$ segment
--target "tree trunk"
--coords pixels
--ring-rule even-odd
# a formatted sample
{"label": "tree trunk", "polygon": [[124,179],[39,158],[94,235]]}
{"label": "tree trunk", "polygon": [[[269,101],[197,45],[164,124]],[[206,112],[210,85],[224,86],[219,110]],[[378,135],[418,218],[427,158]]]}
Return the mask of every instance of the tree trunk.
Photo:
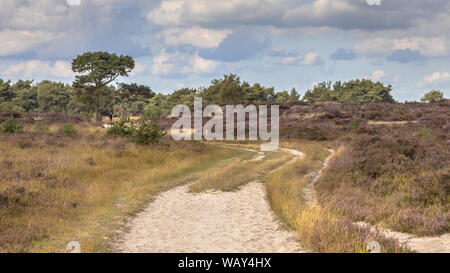
{"label": "tree trunk", "polygon": [[98,119],[98,106],[96,103],[94,111],[94,118],[97,123]]}
{"label": "tree trunk", "polygon": [[97,97],[95,106],[94,115],[95,121],[98,122],[98,115],[100,101],[99,103],[99,97]]}

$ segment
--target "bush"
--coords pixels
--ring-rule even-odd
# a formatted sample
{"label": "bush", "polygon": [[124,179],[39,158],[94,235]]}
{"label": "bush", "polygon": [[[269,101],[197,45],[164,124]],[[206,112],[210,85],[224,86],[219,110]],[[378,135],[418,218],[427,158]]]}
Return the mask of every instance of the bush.
{"label": "bush", "polygon": [[354,118],[350,124],[350,129],[352,130],[356,130],[360,128],[360,124],[359,120],[355,118],[355,120]]}
{"label": "bush", "polygon": [[151,120],[141,120],[135,128],[135,130],[133,136],[133,142],[142,145],[154,144],[158,143],[161,138],[166,135],[166,132],[165,132],[161,129],[157,123]]}
{"label": "bush", "polygon": [[40,132],[48,132],[50,131],[49,127],[45,126],[45,123],[40,121],[34,124],[32,128],[33,128],[33,130]]}
{"label": "bush", "polygon": [[132,141],[140,145],[157,144],[161,138],[166,135],[166,134],[154,120],[144,119],[137,121],[133,121],[128,118],[122,118],[119,122],[114,123],[112,127],[107,130],[107,135],[114,135],[128,138]]}
{"label": "bush", "polygon": [[22,131],[23,127],[14,117],[10,117],[8,120],[3,123],[2,129],[3,133],[7,133],[12,134],[20,133]]}
{"label": "bush", "polygon": [[78,131],[77,130],[73,125],[69,123],[64,123],[61,128],[61,132],[68,136],[73,136],[77,135]]}
{"label": "bush", "polygon": [[115,122],[112,126],[112,127],[107,130],[107,135],[113,135],[125,137],[129,137],[133,134],[134,128],[134,123],[130,118],[126,118],[122,117],[119,122]]}

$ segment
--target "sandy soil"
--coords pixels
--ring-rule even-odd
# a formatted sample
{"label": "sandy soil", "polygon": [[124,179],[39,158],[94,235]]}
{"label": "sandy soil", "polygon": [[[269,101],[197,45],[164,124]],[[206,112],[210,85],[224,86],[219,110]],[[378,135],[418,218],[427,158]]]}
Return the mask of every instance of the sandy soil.
{"label": "sandy soil", "polygon": [[[441,236],[431,237],[417,237],[411,234],[398,232],[388,229],[380,227],[376,227],[364,222],[358,222],[357,225],[369,227],[375,231],[378,230],[380,231],[387,237],[396,239],[405,244],[412,250],[421,253],[450,253],[450,234],[445,234]],[[335,151],[330,149],[330,154],[324,161],[321,169],[317,172],[313,172],[305,175],[309,177],[311,182],[309,186],[304,189],[304,197],[307,202],[312,203],[317,202],[314,190],[314,185],[320,177],[323,171],[327,168],[330,161],[335,154]]]}
{"label": "sandy soil", "polygon": [[323,171],[328,167],[330,161],[335,154],[335,151],[331,149],[327,150],[329,151],[330,155],[326,158],[322,164],[322,168],[318,171],[309,173],[305,175],[311,182],[308,186],[304,188],[303,197],[308,203],[316,203],[317,201],[316,194],[314,190],[314,185],[318,180],[321,176]]}
{"label": "sandy soil", "polygon": [[243,252],[257,253],[270,252],[305,252],[294,231],[284,230],[273,214],[265,197],[265,188],[263,184],[254,182],[244,186],[241,190],[234,192],[213,192],[196,194],[188,193],[189,185],[176,188],[161,194],[141,213],[129,223],[129,231],[123,235],[123,239],[116,247],[122,252],[156,253],[193,252],[205,252],[209,253],[226,252],[236,253]]}
{"label": "sandy soil", "polygon": [[367,223],[362,222],[358,222],[357,225],[369,227],[374,231],[379,230],[387,237],[393,238],[399,240],[399,242],[406,244],[411,250],[421,253],[450,253],[450,234],[445,234],[440,236],[430,237],[417,237],[411,234],[403,233],[394,231],[389,229],[378,227],[373,226]]}

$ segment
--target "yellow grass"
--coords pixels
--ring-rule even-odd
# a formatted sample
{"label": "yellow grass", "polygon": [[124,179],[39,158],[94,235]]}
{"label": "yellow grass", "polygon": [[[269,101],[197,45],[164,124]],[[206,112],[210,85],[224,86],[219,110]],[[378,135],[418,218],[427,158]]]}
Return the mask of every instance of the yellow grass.
{"label": "yellow grass", "polygon": [[[243,185],[250,182],[256,181],[260,182],[264,175],[286,163],[290,159],[292,158],[292,155],[284,152],[266,152],[265,157],[261,160],[254,160],[250,157],[240,158],[235,159],[226,167],[215,170],[202,177],[190,186],[190,192],[201,192],[209,190],[231,191],[239,189]],[[239,146],[233,145],[229,146],[234,148]],[[245,145],[240,147],[248,148]]]}
{"label": "yellow grass", "polygon": [[276,214],[298,233],[300,239],[306,248],[314,252],[367,252],[366,246],[369,241],[377,240],[381,243],[383,252],[403,252],[408,251],[394,242],[388,240],[377,234],[373,234],[362,228],[356,226],[346,219],[341,218],[319,204],[309,204],[304,197],[304,189],[309,186],[310,181],[304,175],[321,167],[322,160],[327,156],[327,152],[323,144],[311,142],[284,143],[284,145],[306,153],[306,158],[289,165],[285,166],[269,175],[267,179],[267,188],[269,200],[272,208]]}
{"label": "yellow grass", "polygon": [[[212,147],[197,143],[161,145],[163,148],[142,147],[131,144],[122,139],[112,139],[104,137],[104,131],[96,128],[79,127],[79,136],[74,138],[60,136],[55,133],[43,133],[33,140],[28,136],[14,136],[0,135],[0,205],[0,252],[64,252],[67,243],[71,241],[80,241],[83,252],[103,252],[109,250],[110,242],[115,239],[115,231],[121,227],[129,216],[139,211],[155,194],[197,178],[207,169],[219,161],[241,155],[242,151]],[[54,126],[50,131],[57,132],[58,126]]]}

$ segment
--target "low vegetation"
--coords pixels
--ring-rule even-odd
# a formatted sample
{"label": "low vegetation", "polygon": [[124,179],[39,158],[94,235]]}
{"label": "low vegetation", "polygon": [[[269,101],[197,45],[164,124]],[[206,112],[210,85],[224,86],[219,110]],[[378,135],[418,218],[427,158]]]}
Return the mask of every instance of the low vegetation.
{"label": "low vegetation", "polygon": [[232,161],[228,166],[209,173],[198,180],[190,186],[190,192],[201,192],[209,190],[231,191],[239,189],[243,185],[250,182],[260,181],[263,176],[268,174],[271,171],[279,167],[290,159],[293,155],[281,152],[271,152],[266,155],[253,155],[253,157],[237,158]]}
{"label": "low vegetation", "polygon": [[[67,242],[77,240],[81,242],[84,252],[108,251],[109,242],[115,237],[114,233],[124,222],[127,216],[136,212],[149,201],[150,197],[160,192],[195,179],[200,172],[221,160],[234,157],[243,152],[237,150],[223,149],[198,143],[175,143],[167,139],[162,140],[158,146],[138,146],[122,138],[111,138],[100,128],[84,125],[70,124],[78,131],[77,138],[60,131],[65,125],[44,120],[35,126],[26,125],[20,135],[0,134],[0,220],[0,252],[64,252]],[[47,129],[39,129],[44,122]]]}
{"label": "low vegetation", "polygon": [[410,252],[394,240],[386,238],[382,235],[376,232],[372,232],[367,228],[360,227],[354,224],[351,219],[338,215],[328,208],[319,204],[311,203],[307,199],[304,192],[311,187],[311,176],[307,176],[311,172],[316,171],[321,167],[322,161],[327,153],[323,146],[316,143],[300,142],[290,144],[290,146],[306,152],[306,158],[284,167],[268,176],[267,181],[267,189],[271,205],[276,214],[288,224],[292,228],[297,231],[301,241],[307,248],[314,252],[347,253],[356,253],[368,252],[367,244],[372,241],[376,241],[380,243],[382,252]]}

